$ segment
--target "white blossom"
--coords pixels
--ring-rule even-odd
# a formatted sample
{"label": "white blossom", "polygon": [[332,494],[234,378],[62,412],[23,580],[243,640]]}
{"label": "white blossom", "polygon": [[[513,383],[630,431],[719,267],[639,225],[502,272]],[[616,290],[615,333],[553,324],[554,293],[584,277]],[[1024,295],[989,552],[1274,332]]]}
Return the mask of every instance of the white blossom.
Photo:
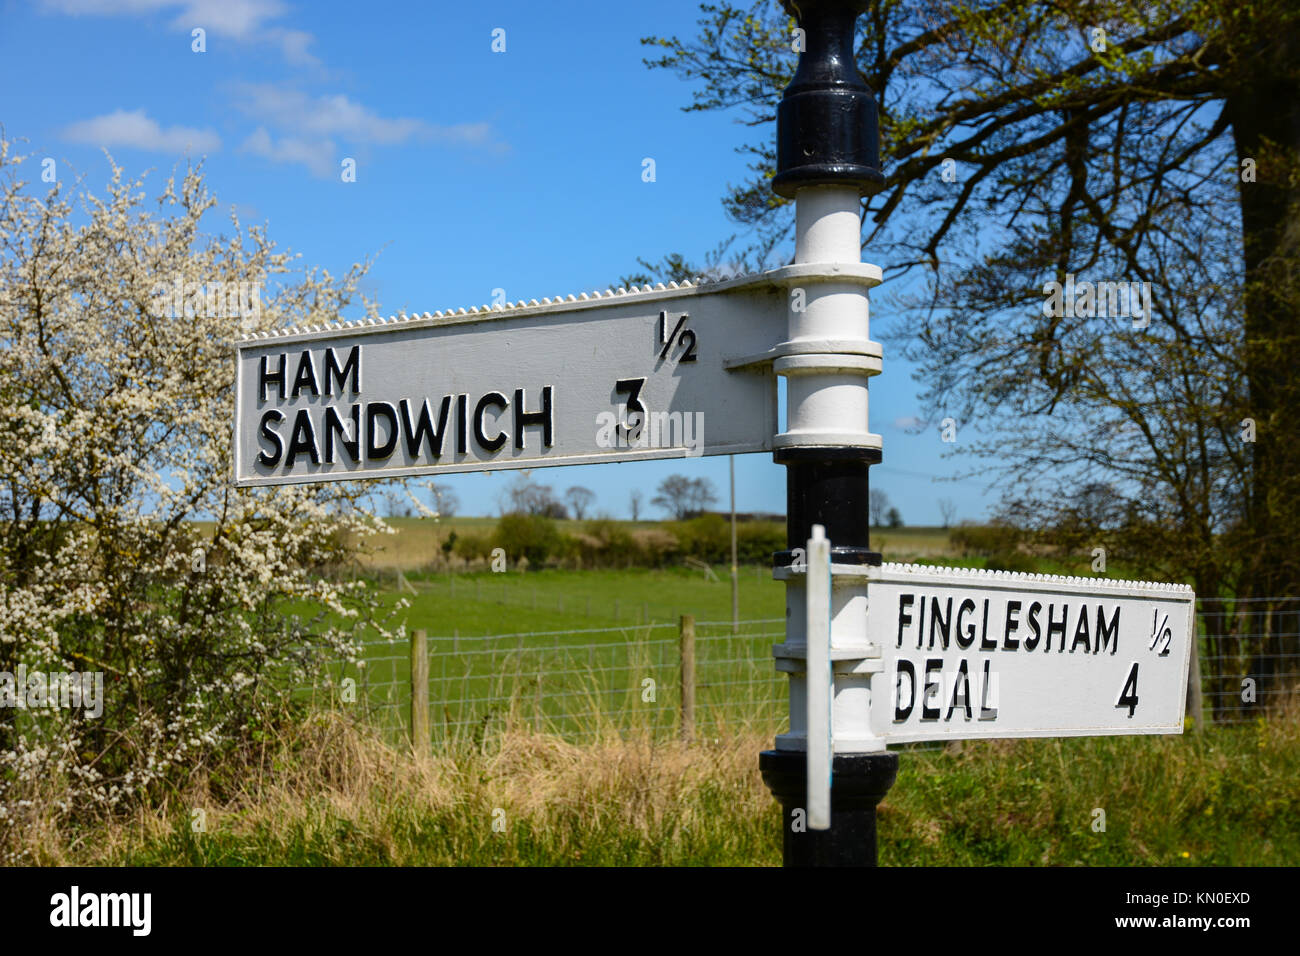
{"label": "white blossom", "polygon": [[[345,544],[390,530],[361,507],[362,484],[241,490],[231,487],[232,342],[238,333],[335,320],[353,305],[378,313],[357,291],[365,263],[338,279],[316,270],[292,272],[294,256],[277,250],[261,226],[244,227],[233,212],[223,229],[208,216],[216,204],[195,167],[166,180],[156,206],[145,204],[144,179],[129,180],[114,162],[105,195],[66,196],[58,183],[42,196],[16,176],[11,144],[0,137],[0,671],[17,666],[104,672],[104,714],[97,720],[56,708],[15,714],[0,707],[0,860],[23,856],[10,837],[25,815],[56,807],[69,814],[118,808],[167,780],[174,782],[237,736],[260,696],[284,688],[277,674],[314,671],[324,661],[356,660],[356,640],[364,628],[388,638],[390,616],[360,582],[334,581],[327,572]],[[155,306],[160,285],[257,282],[262,291],[258,314],[233,318],[200,314],[170,318]],[[293,635],[283,608],[305,602],[319,610]],[[52,780],[61,788],[53,805],[37,798]],[[192,563],[196,547],[205,553],[200,571]]]}

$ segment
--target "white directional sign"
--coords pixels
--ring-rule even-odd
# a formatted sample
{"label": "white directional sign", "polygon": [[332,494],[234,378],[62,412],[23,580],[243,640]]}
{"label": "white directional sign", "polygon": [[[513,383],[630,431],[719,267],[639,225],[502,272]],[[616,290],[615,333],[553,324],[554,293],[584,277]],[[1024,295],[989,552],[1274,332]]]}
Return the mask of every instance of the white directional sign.
{"label": "white directional sign", "polygon": [[884,669],[873,680],[870,722],[873,733],[889,742],[974,738],[1164,733],[1182,732],[1190,647],[1194,634],[1194,594],[1187,586],[886,564],[872,573],[868,589],[868,634],[884,655]]}
{"label": "white directional sign", "polygon": [[776,379],[762,361],[785,336],[790,280],[779,271],[706,285],[670,285],[369,323],[341,324],[257,336],[238,343],[235,432],[235,478],[240,486],[767,451],[777,431]]}

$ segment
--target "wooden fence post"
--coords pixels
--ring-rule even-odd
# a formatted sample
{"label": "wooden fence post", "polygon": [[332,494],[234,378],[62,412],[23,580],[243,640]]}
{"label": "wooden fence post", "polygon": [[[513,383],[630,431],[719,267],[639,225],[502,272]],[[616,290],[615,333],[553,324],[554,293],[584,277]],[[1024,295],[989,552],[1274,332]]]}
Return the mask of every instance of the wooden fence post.
{"label": "wooden fence post", "polygon": [[539,734],[542,733],[543,715],[542,673],[539,671],[536,676],[535,680],[536,684],[535,713],[534,718],[535,732]]}
{"label": "wooden fence post", "polygon": [[1190,651],[1189,671],[1185,705],[1186,714],[1191,717],[1193,729],[1198,732],[1202,730],[1202,725],[1204,717],[1199,648],[1200,637],[1198,628],[1194,627]]}
{"label": "wooden fence post", "polygon": [[410,732],[412,748],[419,754],[427,754],[430,744],[428,684],[429,686],[429,669],[427,649],[427,633],[423,628],[412,631],[410,647]]}
{"label": "wooden fence post", "polygon": [[680,698],[681,704],[680,727],[680,736],[683,741],[689,742],[694,738],[695,722],[695,620],[693,615],[681,615],[679,623],[680,666]]}

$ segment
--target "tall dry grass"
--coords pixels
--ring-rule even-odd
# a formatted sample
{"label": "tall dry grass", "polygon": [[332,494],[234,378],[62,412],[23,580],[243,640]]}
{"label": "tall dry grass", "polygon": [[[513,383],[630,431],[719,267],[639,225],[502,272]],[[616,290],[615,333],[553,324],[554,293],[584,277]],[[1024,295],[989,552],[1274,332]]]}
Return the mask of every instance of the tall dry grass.
{"label": "tall dry grass", "polygon": [[[212,775],[196,775],[191,787],[127,818],[104,818],[80,834],[60,833],[47,821],[29,820],[29,862],[47,864],[515,865],[543,863],[662,864],[774,862],[769,830],[779,825],[777,810],[756,772],[757,754],[766,741],[740,737],[693,743],[602,734],[593,742],[577,746],[513,718],[484,741],[460,743],[437,754],[416,755],[345,715],[326,712],[284,727],[255,754],[248,754],[237,785],[213,786]],[[767,827],[736,826],[745,817],[766,821]]]}
{"label": "tall dry grass", "polygon": [[[591,743],[572,744],[512,712],[487,733],[418,756],[352,717],[333,712],[291,717],[228,765],[205,768],[183,792],[168,794],[130,818],[108,817],[63,830],[34,802],[23,830],[25,860],[42,864],[225,865],[772,865],[780,863],[780,812],[757,773],[757,752],[770,746],[770,734],[750,732],[687,743],[605,727]],[[1300,721],[1293,710],[1238,727],[1213,728],[1180,737],[1130,737],[968,742],[937,751],[903,753],[898,781],[880,809],[881,863],[896,865],[1296,865],[1300,860]],[[50,782],[45,797],[57,799],[57,782]],[[1096,829],[1097,810],[1105,812],[1105,829]]]}

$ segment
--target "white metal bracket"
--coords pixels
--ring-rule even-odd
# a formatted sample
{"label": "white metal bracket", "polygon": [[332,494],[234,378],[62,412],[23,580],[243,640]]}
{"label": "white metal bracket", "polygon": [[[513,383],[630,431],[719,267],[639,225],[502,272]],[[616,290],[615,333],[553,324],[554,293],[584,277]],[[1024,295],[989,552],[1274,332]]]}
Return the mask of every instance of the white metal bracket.
{"label": "white metal bracket", "polygon": [[807,722],[807,808],[809,829],[826,830],[831,827],[831,795],[834,751],[832,714],[834,690],[834,680],[831,659],[832,583],[831,577],[830,546],[822,525],[813,525],[811,538],[807,542],[806,620]]}

